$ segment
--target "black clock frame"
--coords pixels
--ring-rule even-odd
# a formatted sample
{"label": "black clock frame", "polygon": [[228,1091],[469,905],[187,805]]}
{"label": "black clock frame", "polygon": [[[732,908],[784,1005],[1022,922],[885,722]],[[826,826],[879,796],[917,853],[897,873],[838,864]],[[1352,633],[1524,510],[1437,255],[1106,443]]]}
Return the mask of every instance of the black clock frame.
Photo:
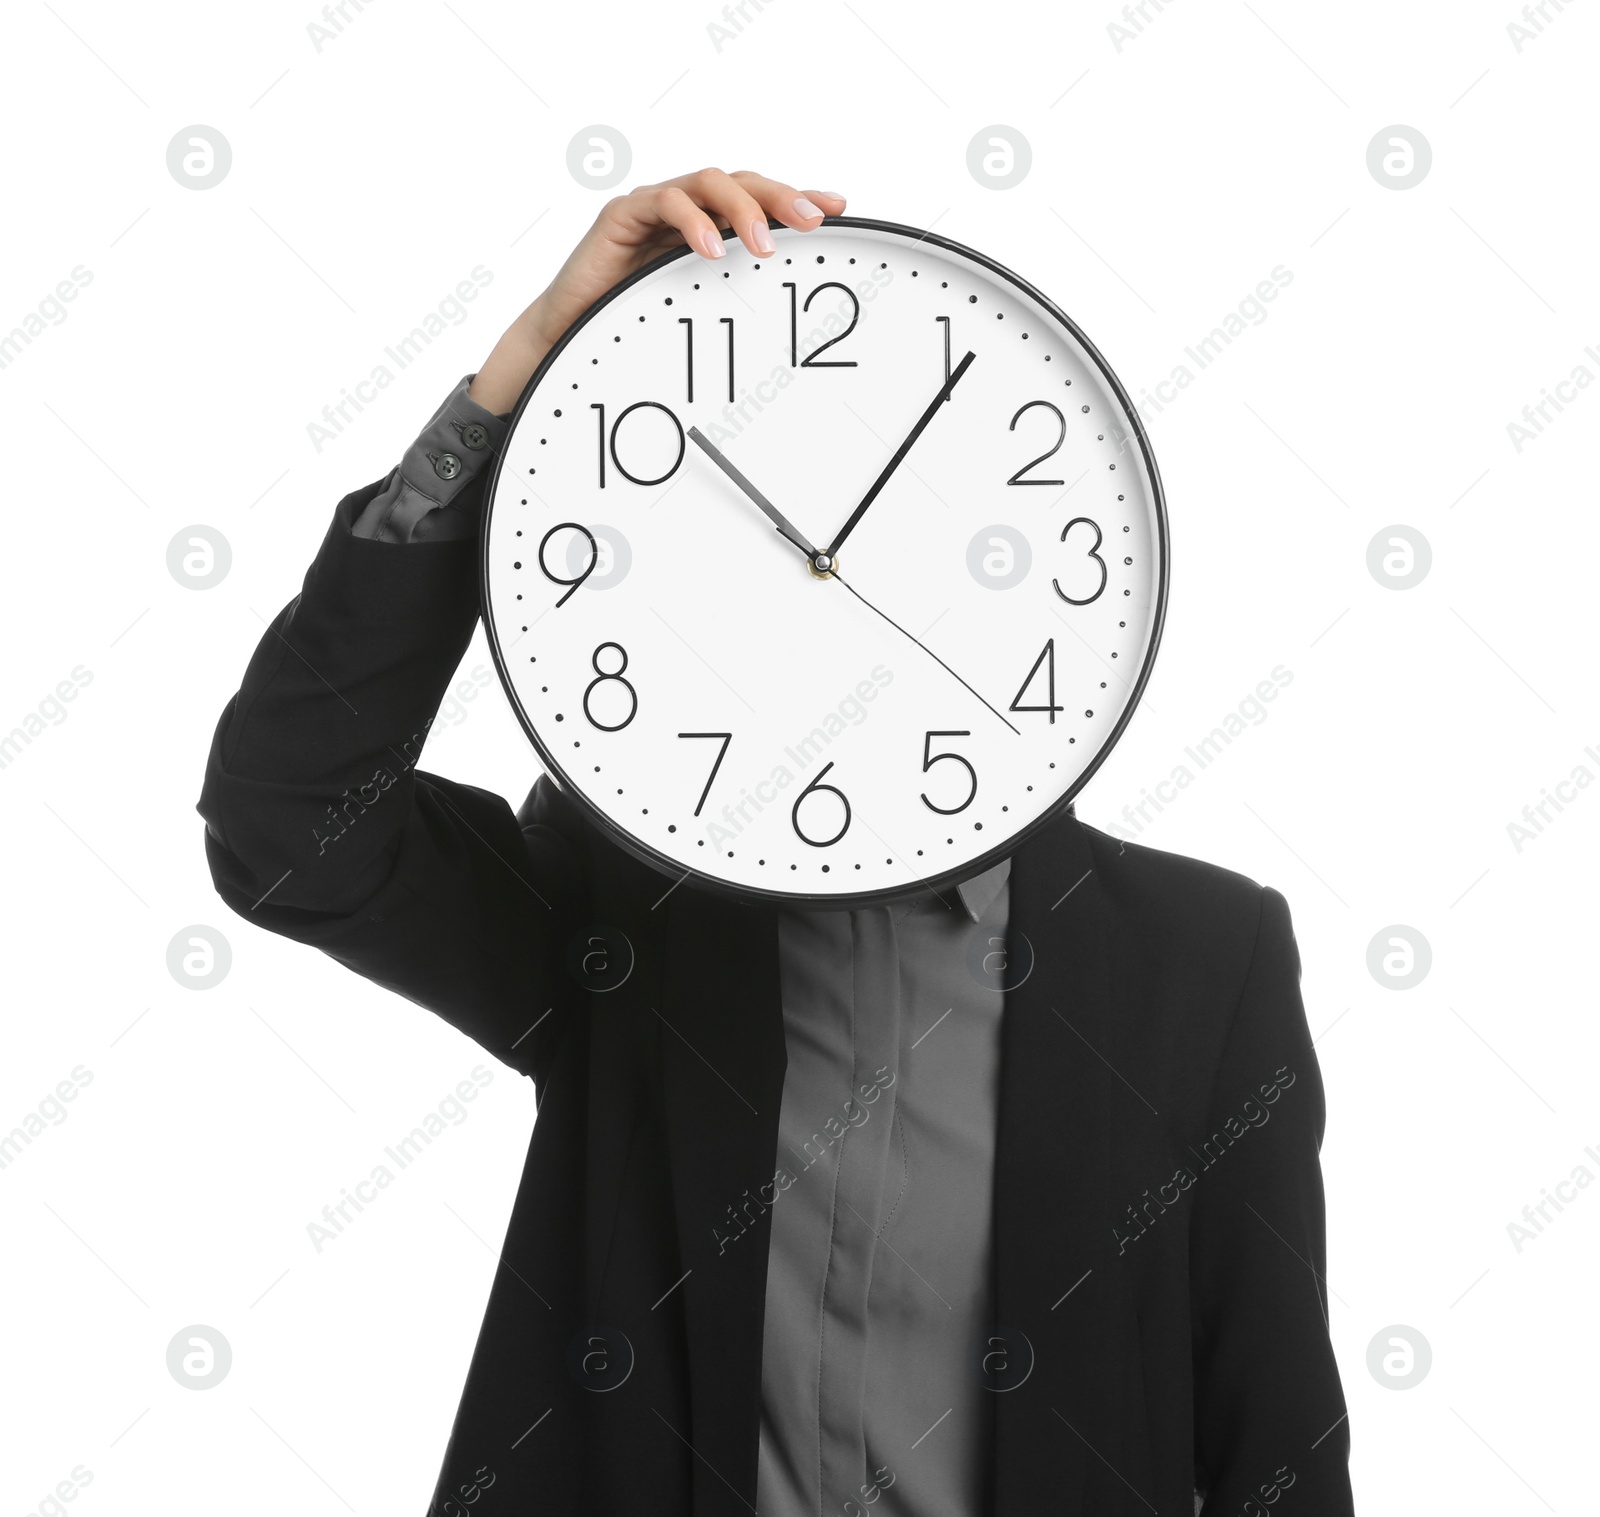
{"label": "black clock frame", "polygon": [[[510,439],[542,380],[569,342],[611,301],[667,264],[695,254],[688,245],[661,255],[610,289],[575,320],[537,367],[520,397],[488,485],[480,531],[480,611],[495,668],[513,711],[546,771],[604,836],[666,877],[691,881],[720,895],[746,902],[767,901],[802,909],[851,909],[888,903],[931,889],[936,891],[982,872],[1017,850],[1026,839],[1072,804],[1119,740],[1143,693],[1162,638],[1168,594],[1169,540],[1164,493],[1154,455],[1137,410],[1116,374],[1077,323],[1036,287],[995,260],[956,241],[902,224],[869,218],[827,216],[821,225],[887,233],[914,243],[926,243],[962,257],[1000,277],[1040,307],[1069,332],[1109,384],[1132,427],[1151,485],[1157,525],[1159,575],[1149,644],[1126,705],[1098,752],[1052,806],[972,862],[898,886],[845,894],[826,894],[742,886],[688,867],[637,838],[594,802],[570,779],[529,720],[515,692],[496,631],[489,594],[489,527]],[[722,233],[725,241],[738,240],[730,228]]]}

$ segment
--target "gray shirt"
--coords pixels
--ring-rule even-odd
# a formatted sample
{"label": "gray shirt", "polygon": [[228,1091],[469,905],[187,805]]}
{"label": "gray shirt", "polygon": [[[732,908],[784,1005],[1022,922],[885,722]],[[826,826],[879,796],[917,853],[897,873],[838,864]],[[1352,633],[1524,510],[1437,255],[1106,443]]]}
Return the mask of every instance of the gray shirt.
{"label": "gray shirt", "polygon": [[864,910],[779,912],[779,967],[786,1050],[764,1324],[758,1510],[763,1517],[903,1513],[908,1517],[970,1517],[982,1510],[987,1471],[989,1398],[981,1376],[984,1336],[993,1328],[991,1257],[992,1184],[1003,993],[993,983],[1009,915],[1009,859],[951,891]]}
{"label": "gray shirt", "polygon": [[[782,1098],[764,1318],[758,1509],[763,1517],[970,1517],[982,1509],[990,1452],[990,1406],[982,1375],[984,1340],[992,1328],[992,1190],[1003,993],[1000,986],[1009,913],[1009,859],[951,890],[868,909],[779,912],[779,966],[787,1062]],[[352,527],[355,535],[403,544],[476,535],[486,478],[509,431],[510,416],[495,416],[467,398],[470,374],[456,385]]]}

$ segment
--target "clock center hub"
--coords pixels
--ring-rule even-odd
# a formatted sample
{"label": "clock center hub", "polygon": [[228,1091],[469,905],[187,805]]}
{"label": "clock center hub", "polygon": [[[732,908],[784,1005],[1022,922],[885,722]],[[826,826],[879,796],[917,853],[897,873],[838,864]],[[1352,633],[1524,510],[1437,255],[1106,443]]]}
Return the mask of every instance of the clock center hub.
{"label": "clock center hub", "polygon": [[824,580],[832,577],[837,564],[837,558],[825,552],[820,552],[808,560],[808,569],[814,578]]}

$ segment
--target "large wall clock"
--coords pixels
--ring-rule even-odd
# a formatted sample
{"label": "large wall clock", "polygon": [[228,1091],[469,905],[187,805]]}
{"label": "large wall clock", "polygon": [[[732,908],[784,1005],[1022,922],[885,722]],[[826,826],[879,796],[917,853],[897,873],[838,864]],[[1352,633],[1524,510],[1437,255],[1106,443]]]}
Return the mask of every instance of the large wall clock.
{"label": "large wall clock", "polygon": [[1159,477],[1142,425],[1122,386],[1079,327],[1037,289],[990,258],[925,231],[858,218],[834,218],[806,235],[775,226],[776,254],[754,258],[732,235],[717,265],[681,250],[655,262],[596,302],[546,358],[524,392],[491,486],[482,533],[483,616],[502,683],[546,770],[622,845],[670,875],[751,897],[822,906],[856,906],[964,878],[998,860],[1081,789],[1123,729],[1145,683],[1159,640],[1167,585],[1167,530]]}

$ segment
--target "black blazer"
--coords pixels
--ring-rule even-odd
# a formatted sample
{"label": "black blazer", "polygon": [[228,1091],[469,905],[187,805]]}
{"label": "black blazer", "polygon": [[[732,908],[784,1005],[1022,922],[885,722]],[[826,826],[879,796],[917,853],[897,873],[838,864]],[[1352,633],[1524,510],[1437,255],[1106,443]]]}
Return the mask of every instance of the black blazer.
{"label": "black blazer", "polygon": [[[423,738],[472,635],[477,614],[476,542],[392,545],[347,535],[376,483],[342,501],[301,590],[263,638],[215,733],[200,801],[209,865],[222,899],[249,922],[309,944],[443,1018],[537,1084],[538,1115],[515,1208],[430,1511],[738,1515],[755,1509],[768,1214],[784,1064],[775,911],[666,881],[606,840],[546,778],[516,813],[497,795],[414,768]],[[1113,839],[1066,812],[1036,832],[1013,858],[1011,942],[1031,945],[1034,967],[1005,1003],[995,1189],[996,1328],[989,1362],[995,1447],[991,1510],[997,1517],[1190,1515],[1196,1495],[1223,1517],[1292,1487],[1294,1517],[1350,1513],[1345,1405],[1329,1339],[1320,1156],[1324,1096],[1299,990],[1299,960],[1284,896],[1226,869]],[[625,933],[636,961],[620,989],[594,994],[569,947],[594,927]],[[616,1389],[598,1391],[581,1358],[596,1335],[632,1370]],[[721,1250],[731,1205],[749,1230]]]}

